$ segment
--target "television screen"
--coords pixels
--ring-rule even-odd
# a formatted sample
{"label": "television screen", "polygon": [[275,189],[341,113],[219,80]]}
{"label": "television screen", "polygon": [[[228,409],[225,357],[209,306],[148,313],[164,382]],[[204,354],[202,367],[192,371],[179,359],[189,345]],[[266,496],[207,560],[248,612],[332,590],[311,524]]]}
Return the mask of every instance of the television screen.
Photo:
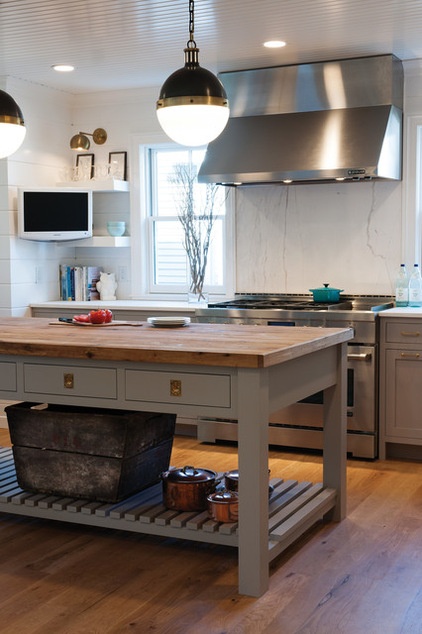
{"label": "television screen", "polygon": [[92,233],[92,192],[83,190],[65,190],[61,189],[39,190],[21,189],[18,194],[18,229],[19,237],[30,240],[51,241],[72,240],[90,237]]}

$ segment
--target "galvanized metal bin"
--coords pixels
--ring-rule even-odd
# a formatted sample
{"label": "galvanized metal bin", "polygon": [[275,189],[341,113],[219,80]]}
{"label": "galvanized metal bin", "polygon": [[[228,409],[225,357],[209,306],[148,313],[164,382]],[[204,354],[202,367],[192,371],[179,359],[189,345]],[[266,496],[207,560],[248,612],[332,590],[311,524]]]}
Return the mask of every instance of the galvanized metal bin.
{"label": "galvanized metal bin", "polygon": [[176,419],[176,415],[156,413],[113,410],[23,402],[5,407],[13,449],[18,484],[22,489],[32,492],[110,502],[116,502],[159,481],[161,473],[169,468]]}

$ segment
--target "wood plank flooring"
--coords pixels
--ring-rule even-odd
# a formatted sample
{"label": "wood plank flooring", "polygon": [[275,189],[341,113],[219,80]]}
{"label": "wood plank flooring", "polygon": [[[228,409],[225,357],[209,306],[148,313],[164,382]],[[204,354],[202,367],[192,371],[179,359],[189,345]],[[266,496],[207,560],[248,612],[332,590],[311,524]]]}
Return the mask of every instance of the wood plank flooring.
{"label": "wood plank flooring", "polygon": [[[237,552],[234,548],[138,534],[4,514],[0,514],[0,631],[4,634],[104,634],[112,633],[205,634],[422,634],[422,463],[395,461],[370,462],[351,460],[348,464],[348,516],[342,523],[319,525],[271,563],[270,591],[257,600],[237,593]],[[189,464],[221,471],[237,468],[236,448],[226,445],[204,445],[191,438],[176,437],[171,462],[179,466]],[[271,450],[270,458],[271,477],[318,482],[323,477],[321,456]],[[0,445],[9,445],[7,430],[0,430]]]}

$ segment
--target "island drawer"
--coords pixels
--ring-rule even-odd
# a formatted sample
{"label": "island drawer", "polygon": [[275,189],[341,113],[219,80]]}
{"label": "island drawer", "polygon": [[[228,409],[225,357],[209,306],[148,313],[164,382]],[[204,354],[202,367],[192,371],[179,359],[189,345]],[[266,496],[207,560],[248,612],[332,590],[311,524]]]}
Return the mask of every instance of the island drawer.
{"label": "island drawer", "polygon": [[117,399],[117,369],[91,366],[87,367],[81,367],[69,365],[39,364],[24,363],[24,385],[25,393],[42,394],[46,396],[51,395],[59,395],[108,399]]}
{"label": "island drawer", "polygon": [[0,362],[0,391],[17,391],[17,376],[16,363],[12,362]]}
{"label": "island drawer", "polygon": [[403,343],[422,344],[422,320],[412,318],[402,322],[396,321],[386,322],[386,343]]}
{"label": "island drawer", "polygon": [[171,403],[179,403],[185,405],[205,405],[213,407],[231,407],[231,375],[205,373],[201,374],[193,373],[157,371],[153,372],[145,370],[126,370],[126,400],[135,401]]}

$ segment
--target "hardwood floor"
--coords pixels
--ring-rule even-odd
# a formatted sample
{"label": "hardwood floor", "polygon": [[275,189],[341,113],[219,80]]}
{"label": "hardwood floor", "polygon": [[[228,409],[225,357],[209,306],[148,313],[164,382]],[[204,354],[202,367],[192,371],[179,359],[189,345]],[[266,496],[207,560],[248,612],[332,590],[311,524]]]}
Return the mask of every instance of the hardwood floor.
{"label": "hardwood floor", "polygon": [[[271,564],[270,590],[259,600],[237,594],[237,558],[235,549],[0,514],[0,631],[4,634],[102,634],[110,633],[211,634],[422,634],[422,463],[389,461],[374,462],[348,461],[348,516],[342,523],[320,525]],[[222,471],[238,467],[235,447],[220,445],[202,445],[192,438],[176,437],[171,462],[176,465],[190,464]],[[321,479],[322,465],[320,456],[270,451],[271,476],[316,481]],[[7,431],[0,429],[0,445],[9,445]]]}

